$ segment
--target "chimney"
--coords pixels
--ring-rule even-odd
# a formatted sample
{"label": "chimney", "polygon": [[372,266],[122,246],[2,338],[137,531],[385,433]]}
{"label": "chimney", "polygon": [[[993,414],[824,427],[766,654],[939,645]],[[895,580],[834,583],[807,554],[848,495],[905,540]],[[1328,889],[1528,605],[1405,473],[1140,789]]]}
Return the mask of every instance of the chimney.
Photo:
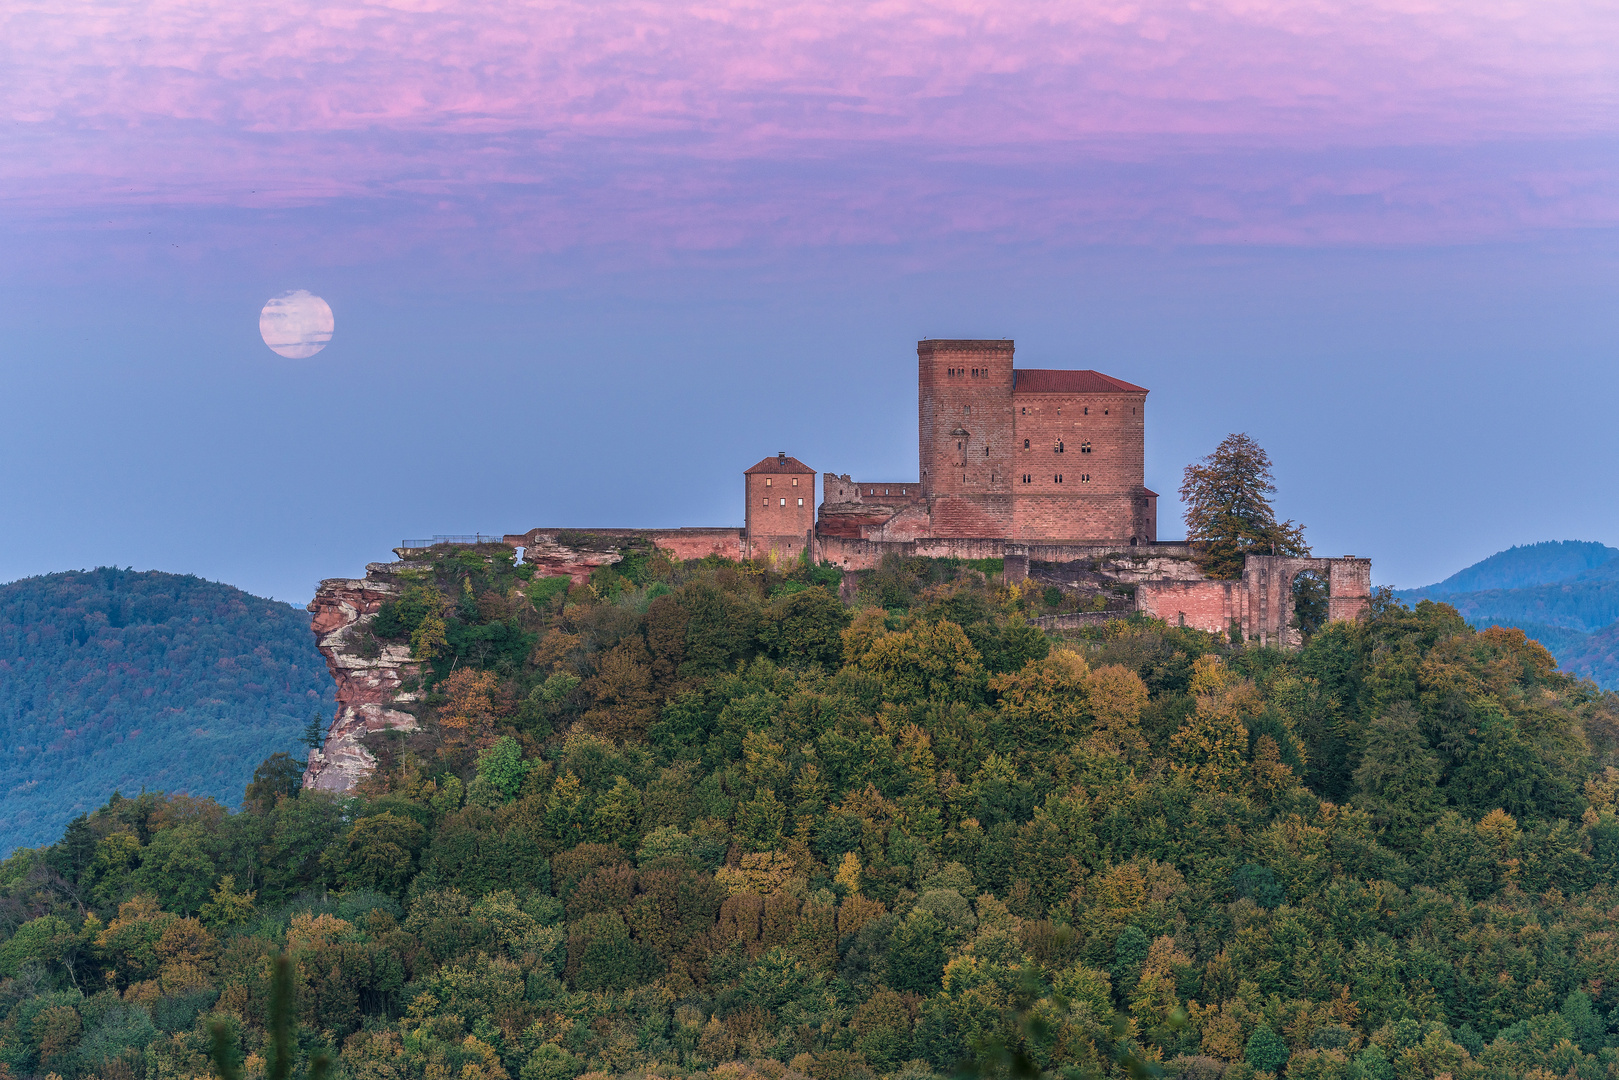
{"label": "chimney", "polygon": [[785,452],[778,452],[778,464],[782,466],[786,466],[786,456]]}

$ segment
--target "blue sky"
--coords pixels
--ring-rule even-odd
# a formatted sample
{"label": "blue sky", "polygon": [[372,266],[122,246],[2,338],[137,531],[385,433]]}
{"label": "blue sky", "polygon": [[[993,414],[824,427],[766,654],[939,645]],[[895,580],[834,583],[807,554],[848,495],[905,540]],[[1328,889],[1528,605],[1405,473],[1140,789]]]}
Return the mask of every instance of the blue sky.
{"label": "blue sky", "polygon": [[[169,0],[80,10],[24,2],[0,19],[0,401],[0,579],[104,563],[192,572],[301,604],[321,577],[356,575],[405,536],[577,525],[740,524],[742,468],[781,449],[824,471],[900,477],[916,473],[914,345],[919,336],[1013,337],[1022,366],[1093,367],[1148,387],[1148,485],[1172,497],[1183,466],[1232,431],[1249,431],[1275,458],[1279,507],[1323,554],[1370,554],[1380,583],[1423,585],[1510,544],[1565,537],[1619,542],[1612,465],[1619,457],[1619,53],[1619,14],[1599,3],[1147,4],[800,4],[304,5]],[[293,288],[323,295],[337,316],[333,344],[308,361],[278,358],[257,337],[260,306]],[[1179,509],[1166,497],[1160,533],[1174,536]]]}

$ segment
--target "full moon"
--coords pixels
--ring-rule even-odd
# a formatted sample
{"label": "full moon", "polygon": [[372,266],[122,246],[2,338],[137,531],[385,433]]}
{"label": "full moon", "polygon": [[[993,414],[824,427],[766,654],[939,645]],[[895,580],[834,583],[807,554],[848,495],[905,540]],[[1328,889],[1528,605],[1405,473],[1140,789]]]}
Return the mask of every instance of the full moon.
{"label": "full moon", "polygon": [[259,324],[261,335],[267,346],[282,357],[297,359],[308,358],[321,351],[330,341],[335,326],[332,310],[322,298],[304,290],[295,290],[270,299],[262,309]]}

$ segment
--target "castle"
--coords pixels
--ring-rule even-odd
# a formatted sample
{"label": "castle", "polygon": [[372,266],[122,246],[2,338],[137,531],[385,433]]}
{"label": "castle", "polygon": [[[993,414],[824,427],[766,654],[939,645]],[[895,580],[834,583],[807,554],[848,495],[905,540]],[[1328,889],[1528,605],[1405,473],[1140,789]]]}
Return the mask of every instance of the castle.
{"label": "castle", "polygon": [[1015,369],[1012,340],[928,340],[918,342],[918,476],[908,480],[854,480],[847,474],[826,474],[818,512],[813,498],[816,471],[783,452],[759,462],[744,473],[745,521],[738,554],[796,556],[804,550],[848,567],[868,560],[839,541],[917,542],[936,538],[1132,546],[1156,542],[1156,494],[1144,485],[1145,388],[1092,370]]}
{"label": "castle", "polygon": [[[871,570],[889,555],[1001,560],[1008,584],[1034,578],[1064,588],[1083,582],[1109,608],[1035,619],[1051,630],[1143,614],[1177,625],[1290,648],[1303,644],[1294,616],[1293,585],[1300,574],[1316,574],[1328,585],[1328,619],[1354,619],[1366,609],[1370,593],[1370,560],[1351,556],[1333,559],[1249,555],[1241,581],[1209,580],[1202,575],[1190,544],[1157,540],[1156,494],[1144,485],[1145,388],[1092,370],[1015,370],[1010,340],[925,340],[918,343],[919,462],[916,480],[856,481],[846,474],[824,476],[822,503],[815,504],[816,471],[782,451],[744,471],[744,526],[668,529],[543,527],[501,537],[446,537],[404,542],[395,551],[403,563],[369,565],[364,580],[323,580],[309,608],[317,640],[337,683],[338,712],[323,748],[312,751],[304,786],[346,792],[372,768],[364,739],[374,731],[414,729],[415,718],[397,707],[416,701],[411,647],[391,644],[367,653],[356,636],[384,602],[401,594],[413,560],[440,544],[504,542],[545,576],[565,574],[583,585],[599,567],[619,562],[630,545],[650,543],[680,559],[812,558],[851,571]],[[844,576],[845,595],[853,597],[853,574]]]}
{"label": "castle", "polygon": [[[1242,582],[1209,581],[1198,571],[1195,554],[1185,542],[1163,543],[1157,538],[1157,494],[1145,485],[1145,388],[1094,370],[1016,369],[1012,340],[928,339],[918,342],[918,471],[914,480],[856,480],[848,474],[824,474],[821,503],[815,503],[817,471],[784,451],[765,458],[744,472],[744,524],[741,528],[621,529],[539,528],[501,538],[547,573],[567,573],[584,582],[594,567],[618,559],[613,537],[640,537],[684,560],[714,555],[732,559],[808,557],[850,571],[871,570],[887,555],[1003,560],[1008,581],[1053,574],[1086,572],[1133,589],[1133,609],[1181,625],[1217,632],[1235,629],[1268,644],[1297,645],[1299,632],[1291,626],[1293,580],[1301,573],[1317,573],[1328,583],[1331,618],[1354,618],[1370,594],[1370,560],[1250,557]],[[593,550],[580,550],[568,537],[586,533],[597,539]],[[395,549],[405,558],[433,542],[424,540]]]}

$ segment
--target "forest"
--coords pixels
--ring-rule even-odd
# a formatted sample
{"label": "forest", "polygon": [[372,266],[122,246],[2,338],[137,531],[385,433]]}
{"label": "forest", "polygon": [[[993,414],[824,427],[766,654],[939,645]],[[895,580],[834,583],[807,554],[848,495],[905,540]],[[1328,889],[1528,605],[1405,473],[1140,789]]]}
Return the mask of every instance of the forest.
{"label": "forest", "polygon": [[312,716],[331,715],[333,686],[310,632],[309,615],[300,609],[189,575],[101,567],[34,577],[0,585],[0,854],[57,838],[70,818],[100,806],[115,789],[138,792],[143,785],[216,797],[233,806],[255,768],[267,755],[294,747]]}
{"label": "forest", "polygon": [[[805,564],[680,562],[640,549],[581,584],[535,575],[498,548],[439,549],[369,626],[379,640],[409,643],[422,665],[420,731],[376,736],[377,770],[351,798],[301,791],[298,762],[279,754],[260,765],[235,812],[207,798],[116,795],[49,843],[0,863],[0,1064],[14,1078],[130,1080],[212,1076],[214,1047],[248,1078],[298,1076],[313,1065],[352,1080],[842,1080],[1160,1075],[1200,1080],[1614,1077],[1619,1074],[1619,698],[1567,674],[1520,630],[1475,630],[1449,605],[1378,596],[1364,620],[1326,624],[1293,654],[1133,617],[1057,636],[1030,625],[1054,598],[961,562],[888,559],[842,603],[837,570]],[[292,975],[290,1038],[272,1038],[272,985],[281,956]]]}

